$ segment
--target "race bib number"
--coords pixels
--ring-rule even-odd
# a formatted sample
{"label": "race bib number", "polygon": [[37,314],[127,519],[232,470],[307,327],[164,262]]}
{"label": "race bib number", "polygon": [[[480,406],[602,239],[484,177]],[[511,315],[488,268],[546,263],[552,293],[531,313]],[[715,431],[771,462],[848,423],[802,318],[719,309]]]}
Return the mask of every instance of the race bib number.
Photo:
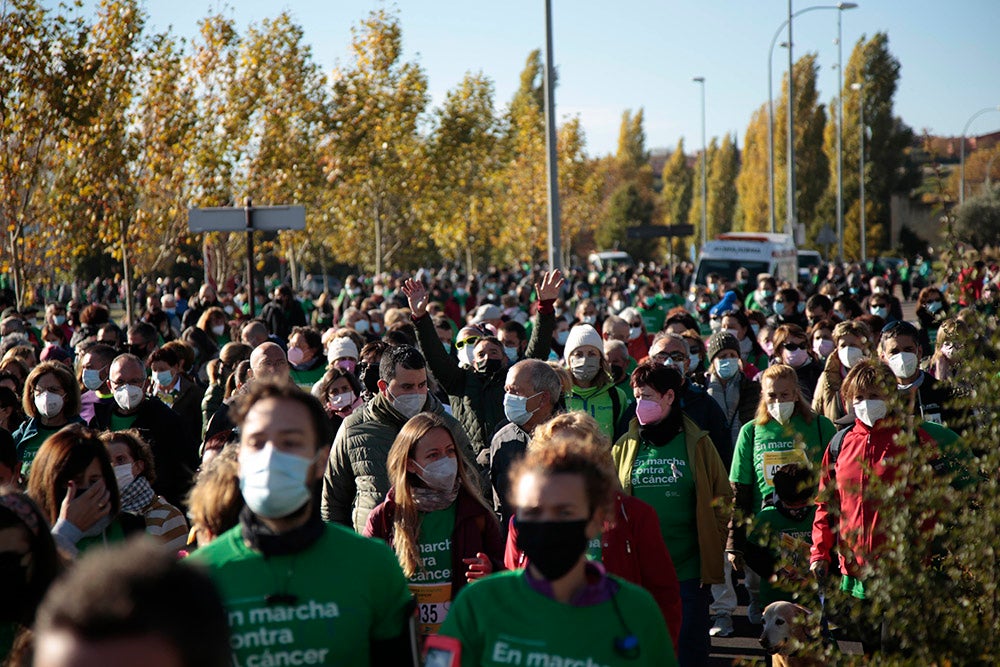
{"label": "race bib number", "polygon": [[762,459],[763,474],[766,484],[773,487],[773,477],[776,470],[784,465],[792,463],[800,463],[804,465],[809,465],[803,450],[797,449],[795,450],[764,452]]}
{"label": "race bib number", "polygon": [[442,584],[411,584],[409,587],[417,602],[418,623],[420,636],[437,635],[446,616],[451,603],[451,582]]}

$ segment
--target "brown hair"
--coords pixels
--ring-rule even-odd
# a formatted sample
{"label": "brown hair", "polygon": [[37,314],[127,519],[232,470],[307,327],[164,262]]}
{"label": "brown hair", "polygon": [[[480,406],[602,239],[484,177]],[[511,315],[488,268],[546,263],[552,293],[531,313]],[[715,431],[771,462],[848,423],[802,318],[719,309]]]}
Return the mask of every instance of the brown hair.
{"label": "brown hair", "polygon": [[409,419],[397,435],[388,455],[387,467],[390,483],[394,489],[397,508],[393,520],[393,547],[405,576],[410,577],[423,568],[418,539],[421,520],[410,486],[418,478],[406,469],[408,461],[413,459],[418,442],[432,430],[444,429],[456,446],[456,456],[458,471],[458,478],[463,489],[491,513],[493,509],[484,501],[480,492],[478,476],[465,459],[454,441],[454,437],[441,417],[431,412],[422,412]]}
{"label": "brown hair", "polygon": [[812,354],[809,342],[809,338],[806,333],[799,325],[793,324],[782,324],[776,328],[772,337],[773,348],[775,356],[779,355],[783,350],[784,344],[791,338],[802,338],[805,342],[807,351]]}
{"label": "brown hair", "polygon": [[[211,336],[215,334],[212,332],[210,323],[213,317],[217,316],[222,318],[225,324],[228,320],[227,316],[224,310],[216,305],[207,309],[202,313],[197,322],[196,327],[200,329]],[[230,333],[227,326],[227,331],[223,333]]]}
{"label": "brown hair", "polygon": [[840,339],[846,335],[853,335],[857,337],[861,340],[863,348],[869,356],[875,348],[875,340],[869,327],[865,322],[858,320],[846,320],[837,324],[833,329],[832,335],[834,340],[839,344]]}
{"label": "brown hair", "polygon": [[22,394],[22,407],[27,416],[38,419],[40,414],[34,402],[34,390],[40,378],[47,374],[53,374],[65,394],[62,413],[66,418],[78,416],[81,408],[80,390],[79,385],[70,369],[65,365],[60,363],[47,361],[41,363],[32,370],[26,379]]}
{"label": "brown hair", "polygon": [[896,394],[897,381],[891,370],[881,362],[870,359],[861,359],[848,373],[841,386],[841,394],[844,405],[849,409],[853,402],[854,397],[863,391],[876,390],[883,394],[888,398]]}
{"label": "brown hair", "polygon": [[134,461],[142,461],[143,467],[142,476],[151,484],[155,483],[156,479],[154,459],[150,445],[145,440],[137,429],[131,428],[120,431],[104,431],[99,437],[106,447],[115,443],[123,443],[129,450],[130,454]]}
{"label": "brown hair", "polygon": [[110,498],[111,507],[110,516],[114,517],[120,511],[120,498],[115,476],[108,453],[97,432],[81,425],[73,424],[62,429],[44,441],[34,459],[28,485],[28,492],[53,526],[58,518],[61,504],[67,492],[68,484],[74,477],[82,473],[96,459],[99,464]]}
{"label": "brown hair", "polygon": [[[589,436],[590,428],[585,428],[579,423],[548,423],[548,428],[534,436],[525,456],[512,467],[510,474],[510,489],[513,494],[522,475],[533,473],[546,476],[561,474],[575,474],[582,477],[591,512],[611,506],[618,486],[614,466],[608,450],[601,441]],[[583,438],[577,437],[578,429],[588,432],[588,437]],[[516,504],[515,499],[510,497],[512,504]]]}
{"label": "brown hair", "polygon": [[762,389],[754,421],[758,425],[763,425],[769,422],[772,418],[767,408],[767,398],[763,388],[764,381],[769,380],[773,382],[780,380],[790,380],[793,384],[796,393],[794,413],[800,415],[807,423],[811,423],[816,414],[802,396],[801,388],[798,383],[798,377],[794,369],[789,365],[778,363],[770,366],[764,370],[759,379],[760,384]]}
{"label": "brown hair", "polygon": [[237,446],[227,446],[201,470],[187,498],[188,512],[192,527],[195,531],[204,530],[216,537],[237,525],[240,513],[245,503],[240,490]]}

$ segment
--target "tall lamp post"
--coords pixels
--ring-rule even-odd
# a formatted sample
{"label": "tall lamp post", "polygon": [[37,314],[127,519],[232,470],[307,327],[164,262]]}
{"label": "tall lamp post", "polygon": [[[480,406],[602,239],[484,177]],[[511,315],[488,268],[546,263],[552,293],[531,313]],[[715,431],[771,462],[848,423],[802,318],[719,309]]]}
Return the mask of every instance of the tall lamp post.
{"label": "tall lamp post", "polygon": [[966,134],[972,122],[980,116],[986,113],[994,111],[1000,111],[1000,106],[989,107],[979,110],[970,117],[963,128],[961,137],[960,156],[960,181],[959,204],[963,204],[965,196],[965,152]]}
{"label": "tall lamp post", "polygon": [[551,0],[545,1],[546,53],[544,80],[546,131],[548,186],[548,267],[551,272],[561,267],[560,209],[558,179],[557,142],[553,82],[554,67],[553,62]]}
{"label": "tall lamp post", "polygon": [[701,92],[701,128],[702,148],[701,171],[701,195],[702,199],[701,216],[701,232],[702,248],[707,242],[707,173],[706,169],[707,157],[705,110],[705,78],[700,76],[692,78],[692,81],[700,84]]}
{"label": "tall lamp post", "polygon": [[[768,58],[768,175],[770,232],[774,233],[776,228],[774,170],[773,103],[773,51],[779,37],[791,20],[787,19],[780,24],[771,41]],[[835,5],[822,5],[807,7],[791,14],[792,19],[810,11],[821,10],[838,10],[838,99],[842,97],[842,67],[840,66],[842,49],[841,42],[841,20],[840,11],[857,8],[858,4],[851,2],[842,2]],[[839,118],[843,113],[842,101],[837,126],[838,150],[838,156],[841,154],[840,147],[841,127]],[[838,158],[838,204],[842,206],[840,170],[840,158]],[[843,219],[838,206],[838,222]],[[840,252],[842,257],[844,251],[841,245]]]}
{"label": "tall lamp post", "polygon": [[851,84],[852,90],[859,91],[859,123],[860,137],[859,160],[859,174],[860,192],[859,196],[860,210],[860,245],[861,255],[860,259],[863,266],[867,258],[866,243],[865,180],[865,156],[866,130],[864,118],[864,86],[861,82]]}

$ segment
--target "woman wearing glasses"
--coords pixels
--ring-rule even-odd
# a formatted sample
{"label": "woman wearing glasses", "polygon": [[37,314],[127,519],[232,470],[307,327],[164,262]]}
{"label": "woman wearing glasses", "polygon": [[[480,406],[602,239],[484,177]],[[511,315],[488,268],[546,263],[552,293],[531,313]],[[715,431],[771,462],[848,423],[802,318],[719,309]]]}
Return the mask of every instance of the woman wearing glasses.
{"label": "woman wearing glasses", "polygon": [[27,378],[23,392],[22,403],[27,419],[13,434],[19,460],[23,462],[22,475],[27,479],[34,457],[45,440],[70,423],[84,423],[79,414],[81,404],[79,386],[71,371],[64,364],[53,362],[43,362],[34,368]]}
{"label": "woman wearing glasses", "polygon": [[784,324],[776,328],[773,338],[773,351],[772,364],[784,364],[791,367],[795,371],[803,397],[807,404],[811,403],[816,386],[824,367],[815,359],[806,333],[800,326],[793,324]]}

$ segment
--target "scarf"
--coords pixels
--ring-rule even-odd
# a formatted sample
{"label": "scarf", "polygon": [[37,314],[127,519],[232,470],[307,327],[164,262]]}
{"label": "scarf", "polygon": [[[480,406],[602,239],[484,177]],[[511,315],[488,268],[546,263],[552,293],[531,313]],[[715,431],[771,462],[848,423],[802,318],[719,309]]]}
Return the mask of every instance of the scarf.
{"label": "scarf", "polygon": [[460,489],[461,483],[460,479],[456,477],[455,485],[451,491],[442,491],[423,486],[412,486],[411,493],[414,503],[419,511],[424,512],[428,512],[439,511],[445,509],[455,502]]}
{"label": "scarf", "polygon": [[155,500],[156,494],[145,477],[141,476],[135,478],[132,482],[121,491],[121,506],[122,510],[135,514],[139,514]]}
{"label": "scarf", "polygon": [[640,427],[640,433],[643,439],[654,446],[663,446],[669,443],[682,431],[683,425],[679,394],[683,389],[675,393],[675,401],[671,406],[670,413],[664,418],[658,422]]}
{"label": "scarf", "polygon": [[312,501],[299,510],[311,512],[305,524],[283,533],[275,533],[260,520],[248,507],[244,506],[239,517],[242,537],[250,547],[262,553],[266,558],[300,553],[318,541],[325,531],[325,526],[319,512],[319,503]]}

